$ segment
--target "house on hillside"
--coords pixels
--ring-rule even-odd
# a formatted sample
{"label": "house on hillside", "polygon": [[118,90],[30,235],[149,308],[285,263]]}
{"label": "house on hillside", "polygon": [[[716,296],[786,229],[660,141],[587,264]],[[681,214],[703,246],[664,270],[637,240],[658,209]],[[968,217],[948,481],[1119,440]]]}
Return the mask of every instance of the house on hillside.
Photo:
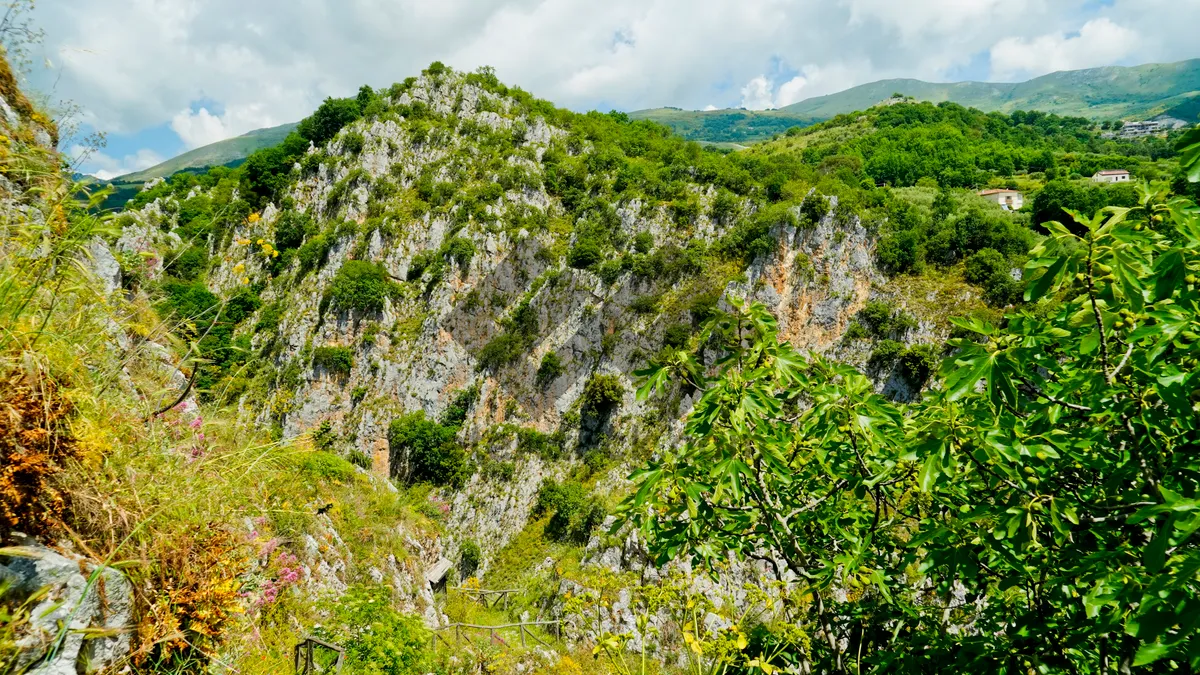
{"label": "house on hillside", "polygon": [[988,189],[977,193],[982,197],[1000,204],[1004,209],[1015,211],[1023,207],[1023,194],[1017,190],[1009,189]]}
{"label": "house on hillside", "polygon": [[1116,136],[1123,139],[1132,139],[1164,134],[1169,131],[1187,126],[1187,122],[1176,118],[1164,116],[1152,120],[1125,122]]}
{"label": "house on hillside", "polygon": [[1115,183],[1128,182],[1131,177],[1129,171],[1121,169],[1116,170],[1105,170],[1095,173],[1092,177],[1093,182],[1106,183]]}

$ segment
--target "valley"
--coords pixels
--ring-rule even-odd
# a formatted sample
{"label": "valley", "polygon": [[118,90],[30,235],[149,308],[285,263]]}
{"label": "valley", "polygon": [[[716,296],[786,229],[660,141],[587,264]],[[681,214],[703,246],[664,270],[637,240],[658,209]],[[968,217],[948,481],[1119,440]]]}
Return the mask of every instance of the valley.
{"label": "valley", "polygon": [[[346,673],[617,673],[1118,672],[1169,672],[1196,668],[1196,475],[1198,148],[1195,128],[1139,139],[1111,138],[1074,103],[1022,109],[1047,83],[1015,85],[1004,104],[935,93],[878,107],[874,89],[711,125],[745,130],[746,148],[696,143],[708,124],[647,114],[572,112],[501,82],[490,67],[462,73],[436,61],[417,76],[322,103],[309,117],[176,162],[109,212],[110,187],[71,181],[49,136],[52,126],[14,86],[0,89],[17,118],[3,120],[0,291],[0,517],[0,671],[19,673],[278,673],[294,671],[297,645],[311,645],[322,670],[342,653]],[[1164,83],[1157,103],[1087,108],[1098,117],[1159,114],[1188,96]],[[1103,182],[1115,170],[1134,180]]]}

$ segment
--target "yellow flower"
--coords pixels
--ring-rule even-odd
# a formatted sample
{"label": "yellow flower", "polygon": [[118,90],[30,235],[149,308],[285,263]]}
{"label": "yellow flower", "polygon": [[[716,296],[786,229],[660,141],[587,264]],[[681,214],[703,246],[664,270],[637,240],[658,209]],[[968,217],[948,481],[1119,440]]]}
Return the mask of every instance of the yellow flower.
{"label": "yellow flower", "polygon": [[276,259],[279,255],[279,252],[277,251],[272,251],[272,257],[276,257]]}
{"label": "yellow flower", "polygon": [[238,244],[243,246],[248,245],[251,243],[249,239],[243,238],[239,238],[237,241]]}
{"label": "yellow flower", "polygon": [[246,285],[250,282],[249,281],[248,277],[243,277],[241,281],[242,285]]}
{"label": "yellow flower", "polygon": [[262,244],[263,246],[264,240],[260,238],[257,240],[257,244],[261,246]]}
{"label": "yellow flower", "polygon": [[244,264],[239,263],[239,264],[235,266],[234,270],[238,273],[241,273],[245,268]]}
{"label": "yellow flower", "polygon": [[253,223],[260,221],[260,215],[257,213],[251,213],[248,217],[248,222]]}

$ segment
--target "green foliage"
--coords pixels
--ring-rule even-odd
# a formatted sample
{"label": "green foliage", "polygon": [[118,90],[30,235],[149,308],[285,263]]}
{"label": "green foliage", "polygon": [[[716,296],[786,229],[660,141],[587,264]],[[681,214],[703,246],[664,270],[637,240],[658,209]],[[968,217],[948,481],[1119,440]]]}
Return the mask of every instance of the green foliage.
{"label": "green foliage", "polygon": [[316,451],[306,455],[301,464],[301,471],[306,474],[318,479],[342,483],[352,482],[356,477],[356,470],[353,464],[337,455],[326,451]]}
{"label": "green foliage", "polygon": [[313,356],[313,365],[333,375],[340,376],[348,376],[353,368],[354,358],[353,350],[343,346],[322,346],[314,349]]}
{"label": "green foliage", "polygon": [[347,260],[341,266],[331,282],[326,294],[329,305],[342,311],[354,311],[364,314],[377,314],[383,311],[386,299],[395,292],[394,283],[381,265],[359,260]]}
{"label": "green foliage", "polygon": [[410,482],[427,482],[435,485],[462,488],[470,474],[466,453],[454,439],[458,428],[444,425],[426,418],[422,410],[401,416],[391,423],[388,432],[389,447],[394,464],[403,463],[405,470],[405,478]]}
{"label": "green foliage", "polygon": [[434,659],[429,650],[431,635],[418,617],[401,613],[394,607],[390,591],[384,587],[354,585],[341,595],[333,609],[332,625],[322,625],[314,630],[314,636],[342,647],[346,655],[345,664],[348,672],[365,675],[421,675],[434,669]]}
{"label": "green foliage", "polygon": [[477,402],[480,392],[480,386],[477,382],[470,386],[458,391],[443,414],[441,422],[444,426],[456,429],[460,428],[466,421],[470,408]]}
{"label": "green foliage", "polygon": [[889,302],[882,300],[869,300],[857,316],[858,321],[870,336],[878,338],[894,338],[901,337],[917,327],[916,319],[909,314],[897,309]]}
{"label": "green foliage", "polygon": [[582,544],[586,544],[591,534],[604,520],[606,512],[602,503],[595,496],[589,496],[582,484],[573,480],[559,483],[551,479],[544,479],[539,488],[533,511],[533,517],[551,516],[544,530],[546,537],[552,540]]}
{"label": "green foliage", "polygon": [[[875,394],[875,383],[849,367],[799,353],[778,339],[776,322],[761,305],[738,308],[738,318],[715,320],[711,333],[727,357],[711,376],[690,356],[644,371],[643,397],[682,379],[704,392],[686,422],[687,443],[665,452],[633,477],[636,485],[621,512],[644,533],[656,563],[687,557],[697,569],[726,563],[730,556],[772,559],[811,600],[792,625],[815,638],[806,654],[814,672],[1106,673],[1121,667],[1131,672],[1191,672],[1200,667],[1195,607],[1200,607],[1200,544],[1192,538],[1200,521],[1200,461],[1195,453],[1200,346],[1193,327],[1200,324],[1200,210],[1145,190],[1136,209],[1105,212],[1067,225],[1048,223],[1049,236],[1031,252],[1024,297],[1036,306],[1009,314],[1002,325],[979,319],[954,320],[976,339],[953,339],[935,385],[914,403],[892,403]],[[897,358],[906,378],[919,379],[937,362],[930,347],[915,347]]]}
{"label": "green foliage", "polygon": [[332,238],[326,235],[322,234],[309,238],[298,250],[297,257],[299,264],[299,271],[301,276],[324,265],[327,259],[333,243]]}
{"label": "green foliage", "polygon": [[684,347],[687,343],[692,334],[692,327],[686,324],[679,323],[668,326],[664,332],[663,341],[663,345],[669,348],[678,349]]}
{"label": "green foliage", "polygon": [[486,344],[478,356],[480,370],[497,370],[516,361],[530,349],[538,337],[538,320],[537,313],[532,304],[528,293],[512,310],[502,322],[505,332],[498,335]]}
{"label": "green foliage", "polygon": [[193,281],[200,277],[207,269],[209,257],[205,247],[193,245],[176,254],[169,257],[164,268],[166,273],[178,279],[185,281]]}
{"label": "green foliage", "polygon": [[938,359],[933,347],[929,345],[916,345],[907,349],[900,356],[897,364],[900,375],[906,379],[910,385],[918,389],[924,386],[938,366]]}
{"label": "green foliage", "polygon": [[547,388],[553,382],[566,372],[566,368],[559,357],[556,352],[550,351],[543,356],[538,368],[535,379],[538,386],[543,389]]}
{"label": "green foliage", "polygon": [[478,544],[471,540],[466,540],[461,543],[460,548],[460,556],[458,570],[460,579],[465,580],[474,577],[476,573],[483,561],[482,552]]}
{"label": "green foliage", "polygon": [[885,370],[894,366],[905,352],[906,348],[904,344],[895,340],[885,339],[876,344],[868,359],[868,366],[875,370]]}
{"label": "green foliage", "polygon": [[520,428],[518,432],[518,451],[536,455],[547,461],[560,459],[563,451],[564,439],[562,433],[546,434],[531,428]]}
{"label": "green foliage", "polygon": [[593,374],[586,384],[580,399],[581,408],[584,413],[598,419],[604,419],[620,407],[624,397],[624,388],[618,375],[608,374]]}
{"label": "green foliage", "polygon": [[478,369],[495,371],[517,360],[525,352],[525,344],[520,336],[507,333],[503,333],[495,337],[484,346],[478,356]]}
{"label": "green foliage", "polygon": [[1132,207],[1138,204],[1138,195],[1136,186],[1130,183],[1118,184],[1099,184],[1089,181],[1083,183],[1064,180],[1054,180],[1047,183],[1034,197],[1032,207],[1034,224],[1039,225],[1052,221],[1057,221],[1069,224],[1073,223],[1067,211],[1070,210],[1082,213],[1093,213],[1107,206]]}

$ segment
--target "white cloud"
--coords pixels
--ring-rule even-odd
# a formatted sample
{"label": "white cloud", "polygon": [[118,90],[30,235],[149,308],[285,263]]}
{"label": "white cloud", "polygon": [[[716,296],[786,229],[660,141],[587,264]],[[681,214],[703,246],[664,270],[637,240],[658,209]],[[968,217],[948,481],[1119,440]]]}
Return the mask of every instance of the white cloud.
{"label": "white cloud", "polygon": [[189,109],[177,113],[170,122],[170,127],[180,138],[188,149],[199,147],[246,133],[253,130],[281,124],[265,112],[261,103],[245,106],[237,106],[229,109],[222,115],[214,115],[202,106],[197,112]]}
{"label": "white cloud", "polygon": [[741,90],[742,97],[740,106],[749,110],[761,110],[774,107],[773,89],[770,81],[762,74],[750,80]]}
{"label": "white cloud", "polygon": [[702,109],[705,111],[713,111],[718,110],[718,107],[712,104],[708,104]]}
{"label": "white cloud", "polygon": [[164,158],[154,151],[147,149],[140,150],[134,154],[126,155],[120,158],[116,158],[100,151],[91,150],[82,146],[76,145],[67,150],[67,154],[75,164],[84,163],[90,168],[89,174],[103,180],[108,180],[119,176],[149,168],[163,162]]}
{"label": "white cloud", "polygon": [[1042,35],[1032,39],[1010,37],[997,42],[990,51],[992,76],[997,79],[1034,76],[1056,71],[1077,69],[1110,64],[1134,53],[1142,40],[1138,32],[1115,23],[1106,17],[1086,22],[1076,35],[1057,33]]}
{"label": "white cloud", "polygon": [[[1113,0],[1111,6],[1075,0],[605,0],[286,0],[126,0],[120,3],[60,0],[37,5],[37,20],[47,31],[45,55],[60,66],[34,80],[55,97],[72,99],[84,107],[87,121],[103,131],[126,133],[173,123],[188,145],[249,130],[247,125],[296,121],[311,112],[325,96],[350,96],[363,82],[382,87],[415,74],[435,59],[464,70],[492,64],[503,81],[575,109],[727,106],[770,107],[885,77],[942,80],[968,72],[983,78],[990,46],[995,76],[1120,61],[1175,60],[1197,56],[1192,28],[1200,21],[1199,0]],[[224,114],[202,113],[196,102],[218,101]]]}

